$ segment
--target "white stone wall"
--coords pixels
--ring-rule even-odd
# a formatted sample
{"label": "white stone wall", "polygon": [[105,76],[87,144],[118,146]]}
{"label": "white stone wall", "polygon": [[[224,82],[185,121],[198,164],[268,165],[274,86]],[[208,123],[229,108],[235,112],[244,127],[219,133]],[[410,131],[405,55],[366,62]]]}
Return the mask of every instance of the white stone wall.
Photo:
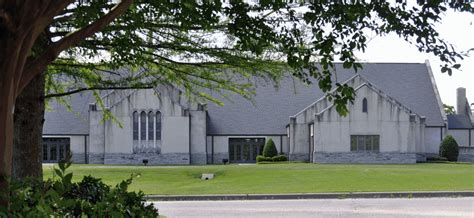
{"label": "white stone wall", "polygon": [[[472,134],[472,129],[470,133],[469,129],[448,129],[448,130],[447,134],[452,135],[455,139],[459,146],[470,146],[469,143],[469,134],[471,134]],[[473,139],[471,135],[471,144],[472,144],[472,141],[474,138]]]}
{"label": "white stone wall", "polygon": [[[190,157],[190,113],[182,106],[183,102],[175,88],[162,88],[130,91],[132,90],[117,90],[110,93],[104,97],[104,102],[116,120],[101,121],[103,111],[90,111],[90,128],[91,134],[90,155],[94,162],[99,163],[102,157],[102,162],[111,163],[135,163],[140,162],[143,155],[137,154],[130,156],[127,154],[133,154],[134,141],[133,138],[133,112],[154,112],[161,111],[161,140],[143,142],[152,147],[157,148],[154,151],[161,154],[159,158],[180,159],[179,164],[189,163]],[[198,127],[194,129],[195,137],[205,150],[205,133],[202,135],[203,125],[205,130],[205,124],[197,124],[205,119],[202,114],[195,114],[195,123]],[[153,160],[152,163],[167,163],[170,161],[164,160]],[[202,138],[200,142],[198,135]],[[199,149],[197,145],[195,149]]]}
{"label": "white stone wall", "polygon": [[206,129],[207,131],[206,123],[207,115],[206,111],[196,111],[192,110],[194,111],[190,111],[190,115],[191,123],[190,128],[191,154],[191,164],[207,164],[207,158],[206,154],[207,150],[206,145]]}
{"label": "white stone wall", "polygon": [[[334,106],[321,114],[319,122],[315,120],[315,152],[350,152],[350,135],[380,135],[380,152],[402,152],[413,153],[417,152],[416,145],[422,143],[420,135],[420,118],[415,115],[415,122],[410,122],[410,114],[406,111],[398,106],[390,102],[367,86],[364,86],[357,91],[357,96],[353,105],[349,106],[350,114],[345,117],[339,116]],[[365,97],[368,102],[368,113],[362,112],[362,101]]]}
{"label": "white stone wall", "polygon": [[[425,151],[429,156],[436,155],[439,153],[439,146],[441,142],[441,138],[443,135],[443,139],[445,135],[442,128],[438,127],[426,127],[425,130]],[[440,135],[443,134],[442,136]]]}

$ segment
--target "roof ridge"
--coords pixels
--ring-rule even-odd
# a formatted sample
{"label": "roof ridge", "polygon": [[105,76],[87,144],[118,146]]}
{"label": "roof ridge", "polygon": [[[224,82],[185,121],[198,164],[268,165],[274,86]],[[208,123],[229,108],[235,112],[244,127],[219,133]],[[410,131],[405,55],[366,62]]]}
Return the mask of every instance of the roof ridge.
{"label": "roof ridge", "polygon": [[[411,109],[398,101],[394,98],[387,94],[377,87],[370,82],[361,75],[360,77],[364,82],[354,89],[356,91],[363,87],[364,86],[366,86],[374,91],[382,97],[389,101],[390,102],[396,105],[400,108],[404,110],[406,112],[410,114],[414,114],[419,117],[422,117]],[[317,115],[321,115],[321,114],[334,106],[334,103],[315,114]]]}
{"label": "roof ridge", "polygon": [[[299,115],[311,107],[323,100],[326,99],[327,96],[325,95],[323,96],[312,103],[300,111],[295,114],[289,117],[295,117]],[[356,74],[352,76],[348,79],[342,83],[340,84],[345,84],[349,82],[357,77],[361,77],[362,76],[358,73],[356,73]],[[337,88],[333,88],[333,89],[328,92],[328,93],[332,93],[336,91]]]}

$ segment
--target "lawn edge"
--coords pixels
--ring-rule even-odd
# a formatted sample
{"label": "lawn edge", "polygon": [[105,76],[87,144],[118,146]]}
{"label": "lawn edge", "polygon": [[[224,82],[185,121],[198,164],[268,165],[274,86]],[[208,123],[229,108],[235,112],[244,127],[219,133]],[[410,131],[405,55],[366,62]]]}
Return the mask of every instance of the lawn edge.
{"label": "lawn edge", "polygon": [[445,197],[474,197],[474,191],[415,191],[411,192],[356,192],[334,193],[305,193],[283,194],[236,194],[214,195],[146,195],[146,199],[149,201],[205,201],[228,200],[276,200],[299,199],[345,199],[368,198],[422,198]]}

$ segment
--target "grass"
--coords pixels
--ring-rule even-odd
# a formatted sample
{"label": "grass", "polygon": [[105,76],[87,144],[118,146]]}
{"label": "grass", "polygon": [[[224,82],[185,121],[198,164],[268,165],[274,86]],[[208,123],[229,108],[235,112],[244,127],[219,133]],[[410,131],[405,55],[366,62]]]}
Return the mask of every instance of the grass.
{"label": "grass", "polygon": [[[130,190],[141,190],[147,194],[182,195],[207,194],[261,194],[294,193],[343,192],[398,191],[435,191],[446,190],[450,191],[463,190],[474,190],[474,164],[436,164],[430,163],[406,165],[358,165],[324,164],[291,163],[289,164],[238,165],[179,166],[121,166],[99,165],[85,165],[75,164],[68,170],[74,172],[74,180],[79,180],[86,175],[90,175],[101,178],[106,184],[115,185],[120,181],[126,179],[133,173],[141,173],[140,177],[135,179]],[[214,180],[205,181],[200,180],[201,173],[216,173]],[[43,166],[45,178],[52,177],[52,166]]]}

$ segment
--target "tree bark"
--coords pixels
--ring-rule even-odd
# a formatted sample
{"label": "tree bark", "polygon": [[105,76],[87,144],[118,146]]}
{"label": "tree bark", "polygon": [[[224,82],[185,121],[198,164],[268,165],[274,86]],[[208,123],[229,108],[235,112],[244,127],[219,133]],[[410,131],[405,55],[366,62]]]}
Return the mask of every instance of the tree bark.
{"label": "tree bark", "polygon": [[44,120],[44,108],[45,82],[44,73],[35,78],[30,82],[16,99],[14,117],[14,135],[13,160],[12,179],[17,180],[21,180],[28,178],[42,179],[42,132]]}
{"label": "tree bark", "polygon": [[8,206],[8,201],[9,197],[8,195],[10,175],[11,175],[12,157],[13,131],[13,119],[14,97],[14,91],[13,80],[6,81],[2,78],[0,81],[0,136],[0,207]]}

